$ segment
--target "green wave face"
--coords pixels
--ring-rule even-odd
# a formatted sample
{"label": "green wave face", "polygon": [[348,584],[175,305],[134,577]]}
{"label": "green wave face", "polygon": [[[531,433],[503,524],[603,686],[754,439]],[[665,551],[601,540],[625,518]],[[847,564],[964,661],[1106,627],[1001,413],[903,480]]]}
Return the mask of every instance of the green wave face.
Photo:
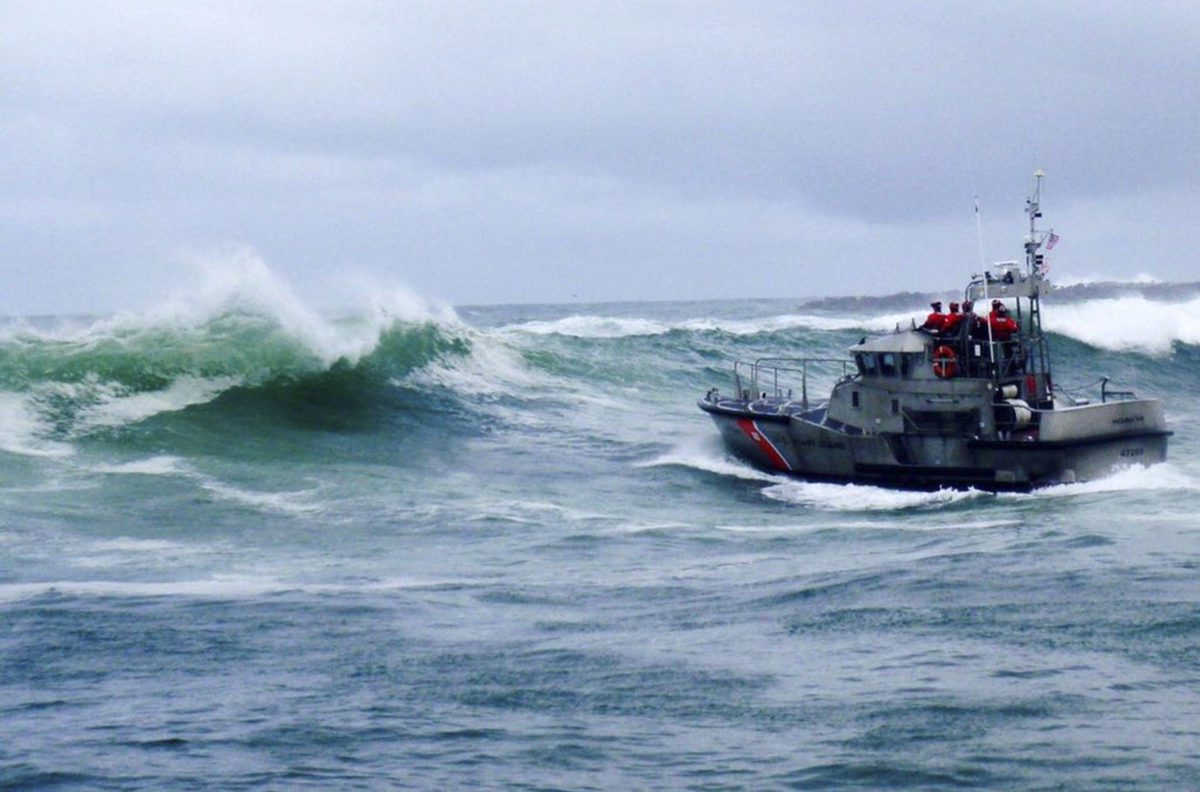
{"label": "green wave face", "polygon": [[345,320],[297,330],[266,314],[227,312],[196,324],[144,323],[131,320],[106,320],[86,326],[10,330],[0,341],[0,391],[21,398],[26,413],[35,416],[45,435],[61,439],[118,429],[159,415],[214,401],[233,391],[259,391],[263,398],[289,400],[289,389],[311,394],[330,393],[332,406],[344,404],[348,395],[385,388],[392,381],[438,360],[469,356],[472,344],[463,332],[432,322]]}

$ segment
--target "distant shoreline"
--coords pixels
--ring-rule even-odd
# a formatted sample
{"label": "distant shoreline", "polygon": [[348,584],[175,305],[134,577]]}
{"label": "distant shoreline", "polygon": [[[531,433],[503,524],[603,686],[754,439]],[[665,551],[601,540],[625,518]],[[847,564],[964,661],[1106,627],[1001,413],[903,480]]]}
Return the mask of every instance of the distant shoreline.
{"label": "distant shoreline", "polygon": [[[1163,282],[1147,283],[1135,283],[1104,281],[1053,288],[1042,296],[1049,301],[1061,303],[1079,302],[1100,299],[1113,299],[1125,297],[1141,297],[1149,300],[1167,302],[1178,302],[1200,297],[1200,282],[1172,283]],[[951,301],[960,299],[962,295],[957,292],[901,292],[882,296],[832,297],[819,298],[801,302],[801,308],[832,311],[881,310],[907,308],[924,308],[933,300]]]}

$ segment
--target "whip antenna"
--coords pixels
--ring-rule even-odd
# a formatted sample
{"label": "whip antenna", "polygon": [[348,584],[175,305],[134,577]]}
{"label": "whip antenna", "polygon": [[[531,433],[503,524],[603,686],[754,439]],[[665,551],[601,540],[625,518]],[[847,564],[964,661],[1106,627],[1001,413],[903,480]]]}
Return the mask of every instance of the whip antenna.
{"label": "whip antenna", "polygon": [[[975,194],[975,214],[977,230],[977,236],[983,285],[984,311],[988,310],[989,306],[988,302],[989,298],[988,289],[989,274],[984,253],[979,195]],[[998,373],[998,367],[996,367],[994,342],[990,313],[986,321],[988,344],[988,358],[993,369],[993,373]]]}
{"label": "whip antenna", "polygon": [[980,199],[977,193],[974,198],[974,208],[977,231],[977,237],[981,271],[986,272],[986,262],[984,252],[981,220]]}

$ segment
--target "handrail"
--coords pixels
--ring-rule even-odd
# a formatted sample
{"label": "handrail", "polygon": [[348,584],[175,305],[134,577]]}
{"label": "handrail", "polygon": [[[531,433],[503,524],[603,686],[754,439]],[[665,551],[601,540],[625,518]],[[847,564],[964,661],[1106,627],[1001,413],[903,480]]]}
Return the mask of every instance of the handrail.
{"label": "handrail", "polygon": [[1115,397],[1121,400],[1125,400],[1136,399],[1136,393],[1130,390],[1108,390],[1109,377],[1105,376],[1100,380],[1101,388],[1101,399],[1102,403],[1106,403],[1109,397]]}
{"label": "handrail", "polygon": [[[837,364],[842,366],[841,379],[851,379],[850,371],[855,365],[853,361],[843,358],[812,358],[766,357],[757,359],[750,363],[743,361],[736,361],[734,367],[735,385],[740,396],[745,397],[750,393],[759,394],[767,394],[764,386],[768,377],[772,395],[776,398],[791,397],[793,388],[786,388],[786,374],[799,374],[801,391],[801,406],[806,412],[809,408],[808,391],[809,364]],[[742,371],[748,368],[749,388],[742,388]],[[785,375],[785,384],[781,385],[781,373]]]}
{"label": "handrail", "polygon": [[1077,392],[1099,385],[1100,391],[1101,403],[1106,403],[1110,398],[1116,400],[1129,400],[1137,398],[1136,392],[1129,390],[1122,390],[1110,389],[1108,384],[1111,379],[1107,376],[1103,376],[1085,385],[1069,388],[1056,384],[1052,386],[1053,392],[1060,393],[1070,399],[1074,406],[1079,406],[1087,404],[1089,400],[1076,396]]}

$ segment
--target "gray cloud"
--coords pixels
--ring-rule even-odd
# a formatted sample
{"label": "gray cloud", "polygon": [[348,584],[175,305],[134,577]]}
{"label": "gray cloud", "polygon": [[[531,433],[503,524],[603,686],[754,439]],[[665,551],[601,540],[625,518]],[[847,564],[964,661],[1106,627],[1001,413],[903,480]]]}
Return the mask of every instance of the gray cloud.
{"label": "gray cloud", "polygon": [[[1195,277],[1200,74],[1200,7],[1190,3],[758,3],[254,3],[11,3],[2,7],[0,225],[6,239],[0,312],[110,310],[178,282],[176,250],[250,245],[299,289],[315,296],[347,270],[405,281],[424,293],[457,301],[790,296],[953,285],[977,261],[971,198],[983,194],[989,252],[1011,258],[1019,242],[1022,202],[1034,166],[1049,170],[1048,215],[1064,234],[1059,266],[1103,274],[1147,270],[1165,277]],[[1141,213],[1120,235],[1126,208]]]}

